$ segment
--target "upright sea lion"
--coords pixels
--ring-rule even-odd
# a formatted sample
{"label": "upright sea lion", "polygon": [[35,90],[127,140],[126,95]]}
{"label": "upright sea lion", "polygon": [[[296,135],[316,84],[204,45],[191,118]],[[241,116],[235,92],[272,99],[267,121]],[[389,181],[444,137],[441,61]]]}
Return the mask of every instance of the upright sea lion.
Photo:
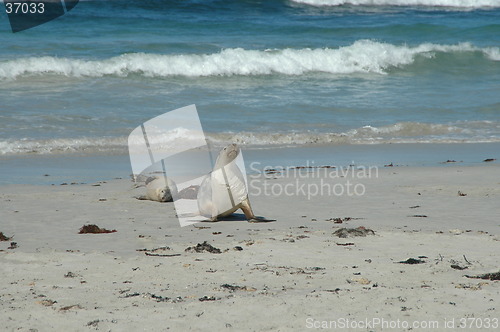
{"label": "upright sea lion", "polygon": [[236,144],[230,144],[220,151],[213,170],[201,183],[197,196],[198,208],[201,215],[206,217],[211,221],[216,221],[221,217],[225,217],[230,215],[240,208],[249,222],[262,222],[275,221],[261,217],[256,217],[251,207],[249,199],[244,176],[235,161],[241,151]]}

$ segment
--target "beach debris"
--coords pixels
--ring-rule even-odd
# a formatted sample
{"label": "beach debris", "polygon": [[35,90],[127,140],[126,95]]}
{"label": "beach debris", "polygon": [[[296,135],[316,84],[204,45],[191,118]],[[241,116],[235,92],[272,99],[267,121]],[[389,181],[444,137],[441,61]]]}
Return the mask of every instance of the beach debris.
{"label": "beach debris", "polygon": [[452,160],[449,159],[446,161],[442,163],[456,163],[456,160]]}
{"label": "beach debris", "polygon": [[9,247],[6,249],[14,249],[18,248],[17,242],[11,242]]}
{"label": "beach debris", "polygon": [[119,298],[127,298],[140,296],[141,294],[137,292],[133,292],[135,293],[128,293],[121,297]]}
{"label": "beach debris", "polygon": [[5,233],[1,232],[0,233],[0,241],[8,241],[12,239],[12,237],[9,237],[3,234]]}
{"label": "beach debris", "polygon": [[98,327],[98,323],[101,321],[99,319],[95,319],[97,320],[89,321],[86,326],[93,327],[97,328]]}
{"label": "beach debris", "polygon": [[57,301],[49,300],[50,299],[46,299],[44,300],[38,301],[35,303],[40,304],[44,306],[51,306],[58,302]]}
{"label": "beach debris", "polygon": [[387,164],[383,166],[385,167],[393,167],[394,165],[392,161],[390,164]]}
{"label": "beach debris", "polygon": [[310,165],[306,166],[300,166],[290,167],[290,169],[305,169],[322,168],[336,168],[335,166],[329,165],[317,166]]}
{"label": "beach debris", "polygon": [[70,271],[68,272],[63,276],[66,278],[74,278],[78,276],[78,275]]}
{"label": "beach debris", "polygon": [[101,228],[94,224],[88,224],[90,225],[85,225],[81,227],[78,234],[94,234],[113,233],[118,231],[116,229],[112,230],[104,229],[106,228]]}
{"label": "beach debris", "polygon": [[348,246],[355,245],[354,243],[350,242],[348,243],[336,243],[336,245],[341,246]]}
{"label": "beach debris", "polygon": [[200,302],[213,301],[220,300],[220,298],[217,298],[213,296],[209,297],[208,296],[204,296],[200,298],[199,299]]}
{"label": "beach debris", "polygon": [[499,272],[482,274],[482,275],[471,276],[469,275],[465,275],[465,277],[470,278],[477,279],[492,280],[500,280],[500,270]]}
{"label": "beach debris", "polygon": [[479,283],[475,285],[471,284],[459,284],[455,286],[455,288],[459,288],[466,289],[475,290],[473,291],[481,290],[482,288],[482,286],[490,284],[487,282],[479,282]]}
{"label": "beach debris", "polygon": [[243,251],[243,248],[240,246],[235,246],[233,249],[233,250],[238,251]]}
{"label": "beach debris", "polygon": [[463,267],[457,264],[453,264],[449,266],[452,268],[458,270],[464,270],[469,268],[467,266]]}
{"label": "beach debris", "polygon": [[147,252],[145,252],[145,255],[149,256],[164,257],[173,257],[180,256],[182,255],[178,253],[172,254],[159,254]]}
{"label": "beach debris", "polygon": [[197,199],[197,196],[199,189],[200,186],[196,185],[192,185],[188,187],[181,190],[178,194],[179,198],[184,199]]}
{"label": "beach debris", "polygon": [[418,205],[414,205],[416,206],[411,206],[408,208],[412,209],[419,208],[422,206]]}
{"label": "beach debris", "polygon": [[337,288],[333,289],[327,289],[324,291],[338,294],[339,290],[340,292],[341,290],[340,288]]}
{"label": "beach debris", "polygon": [[282,172],[276,169],[270,168],[266,168],[265,170],[264,168],[264,173],[267,174],[273,174],[280,173]]}
{"label": "beach debris", "polygon": [[165,297],[157,295],[150,293],[146,294],[149,295],[151,298],[152,299],[156,300],[156,302],[166,302],[170,300],[170,298],[169,297]]}
{"label": "beach debris", "polygon": [[77,309],[83,309],[83,307],[78,304],[74,305],[71,305],[63,307],[60,308],[59,311],[67,311],[74,308]]}
{"label": "beach debris", "polygon": [[221,250],[217,248],[214,247],[206,241],[202,242],[204,243],[199,243],[194,247],[189,247],[185,249],[185,252],[194,252],[201,253],[206,251],[207,252],[216,254],[220,254],[221,252]]}
{"label": "beach debris", "polygon": [[362,226],[355,228],[341,228],[337,230],[332,234],[339,237],[339,238],[356,237],[365,237],[368,235],[375,235],[375,232]]}
{"label": "beach debris", "polygon": [[220,286],[222,289],[226,289],[230,291],[230,292],[234,292],[239,290],[248,291],[256,291],[257,289],[252,287],[244,286],[233,285],[227,284],[223,284]]}
{"label": "beach debris", "polygon": [[497,160],[494,158],[488,158],[482,161],[485,162],[492,162]]}
{"label": "beach debris", "polygon": [[355,220],[364,219],[362,218],[344,217],[345,218],[337,217],[333,217],[335,218],[326,219],[326,221],[334,222],[335,223],[340,224],[344,222],[346,222],[351,220]]}
{"label": "beach debris", "polygon": [[179,253],[165,253],[172,249],[171,248],[167,246],[163,246],[165,247],[161,247],[152,249],[136,249],[136,251],[143,252],[148,256],[165,257],[172,257],[181,256],[181,254]]}
{"label": "beach debris", "polygon": [[367,285],[371,283],[371,281],[366,278],[362,277],[355,277],[357,278],[352,278],[347,280],[348,283],[357,283],[363,285]]}
{"label": "beach debris", "polygon": [[458,192],[458,196],[463,196],[461,197],[466,196],[467,196],[467,194],[462,192],[459,190]]}
{"label": "beach debris", "polygon": [[421,214],[420,214],[417,214],[408,216],[409,217],[422,218],[426,218],[429,216]]}
{"label": "beach debris", "polygon": [[406,264],[412,264],[410,265],[416,264],[420,264],[425,263],[425,261],[420,259],[410,258],[404,261],[400,261],[397,263]]}

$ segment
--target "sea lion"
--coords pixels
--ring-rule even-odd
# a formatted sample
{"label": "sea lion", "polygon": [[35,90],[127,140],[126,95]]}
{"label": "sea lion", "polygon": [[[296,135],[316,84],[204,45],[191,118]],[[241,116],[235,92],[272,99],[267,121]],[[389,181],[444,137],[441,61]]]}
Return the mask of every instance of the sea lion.
{"label": "sea lion", "polygon": [[230,144],[220,151],[215,164],[213,171],[205,177],[200,186],[197,197],[198,207],[200,214],[212,221],[217,221],[219,218],[228,216],[241,208],[248,222],[262,222],[275,221],[269,219],[255,216],[251,207],[248,195],[244,176],[235,161],[240,153],[239,147],[235,144]]}
{"label": "sea lion", "polygon": [[146,190],[146,195],[136,197],[137,199],[142,200],[149,200],[161,202],[172,202],[173,198],[177,196],[177,188],[175,183],[170,179],[164,176],[154,176],[152,177],[148,177],[145,182]]}

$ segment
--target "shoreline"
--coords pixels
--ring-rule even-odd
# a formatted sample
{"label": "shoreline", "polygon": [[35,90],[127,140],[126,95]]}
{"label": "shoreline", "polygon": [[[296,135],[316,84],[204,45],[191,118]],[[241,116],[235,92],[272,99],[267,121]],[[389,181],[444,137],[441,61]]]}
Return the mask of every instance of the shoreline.
{"label": "shoreline", "polygon": [[[253,168],[278,167],[289,167],[311,165],[315,166],[328,165],[339,167],[347,167],[353,164],[367,167],[372,166],[383,167],[392,163],[394,166],[409,167],[421,166],[425,167],[459,165],[471,166],[486,164],[482,161],[489,158],[498,159],[491,164],[499,164],[500,143],[399,143],[396,144],[324,145],[314,145],[282,148],[268,147],[259,149],[242,147],[244,157],[248,174]],[[87,183],[110,180],[117,178],[129,178],[131,173],[130,160],[127,154],[91,154],[67,153],[69,154],[31,155],[6,155],[0,156],[0,186],[8,184],[34,184],[57,185],[61,183]],[[454,163],[445,163],[449,160],[454,160]],[[257,166],[252,167],[252,163]]]}

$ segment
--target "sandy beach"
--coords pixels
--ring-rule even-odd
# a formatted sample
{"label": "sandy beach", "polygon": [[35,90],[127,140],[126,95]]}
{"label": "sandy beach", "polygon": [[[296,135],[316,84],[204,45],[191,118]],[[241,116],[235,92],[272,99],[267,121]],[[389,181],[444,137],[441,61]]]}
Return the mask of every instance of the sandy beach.
{"label": "sandy beach", "polygon": [[[11,239],[0,243],[0,314],[3,330],[10,331],[201,331],[206,329],[244,331],[298,331],[312,329],[337,329],[358,331],[451,330],[463,327],[467,330],[495,330],[500,316],[500,281],[468,278],[499,271],[500,164],[494,162],[476,166],[462,166],[453,163],[438,167],[384,167],[376,170],[354,166],[349,174],[332,168],[301,168],[294,170],[273,170],[248,177],[251,200],[256,213],[278,220],[270,223],[248,223],[239,216],[215,223],[202,223],[180,228],[173,204],[135,200],[141,189],[131,190],[131,180],[125,179],[82,184],[26,185],[5,185],[0,187],[0,232]],[[78,234],[80,227],[90,224],[116,232],[107,234]],[[357,229],[344,238],[342,228]]]}

